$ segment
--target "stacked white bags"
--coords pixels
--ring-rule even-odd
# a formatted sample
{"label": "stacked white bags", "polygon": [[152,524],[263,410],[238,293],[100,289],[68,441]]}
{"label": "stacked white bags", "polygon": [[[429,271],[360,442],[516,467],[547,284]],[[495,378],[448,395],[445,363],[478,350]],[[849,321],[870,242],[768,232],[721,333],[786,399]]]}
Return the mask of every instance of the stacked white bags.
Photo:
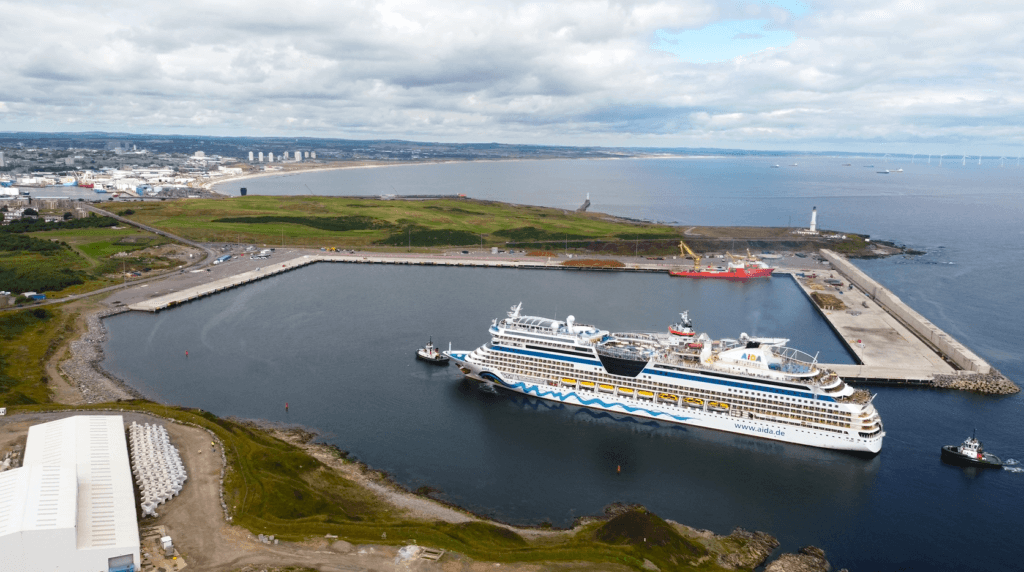
{"label": "stacked white bags", "polygon": [[163,426],[149,423],[140,425],[133,421],[129,429],[132,471],[139,486],[143,516],[157,516],[154,508],[180,493],[187,476],[177,449],[169,441],[168,433]]}

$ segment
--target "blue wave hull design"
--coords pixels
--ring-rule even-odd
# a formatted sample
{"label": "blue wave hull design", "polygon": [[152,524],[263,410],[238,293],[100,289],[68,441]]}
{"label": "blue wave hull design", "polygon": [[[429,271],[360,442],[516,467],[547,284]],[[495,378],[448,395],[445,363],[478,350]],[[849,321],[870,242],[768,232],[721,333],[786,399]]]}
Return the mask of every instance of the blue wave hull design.
{"label": "blue wave hull design", "polygon": [[574,397],[580,406],[593,407],[606,410],[614,410],[619,409],[626,413],[633,415],[640,415],[657,419],[670,419],[676,422],[685,423],[694,418],[674,415],[666,412],[654,411],[640,407],[634,407],[623,403],[615,402],[608,403],[598,398],[584,398],[574,391],[565,393],[555,390],[542,389],[538,386],[529,386],[522,382],[507,382],[491,372],[481,373],[481,377],[489,381],[493,381],[510,390],[544,399],[552,399],[572,405],[577,404],[567,400]]}

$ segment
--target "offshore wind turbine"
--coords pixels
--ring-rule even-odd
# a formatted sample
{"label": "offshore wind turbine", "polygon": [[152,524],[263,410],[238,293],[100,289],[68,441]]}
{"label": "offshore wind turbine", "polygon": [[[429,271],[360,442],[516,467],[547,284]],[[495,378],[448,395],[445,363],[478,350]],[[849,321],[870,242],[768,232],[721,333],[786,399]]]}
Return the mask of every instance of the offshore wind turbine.
{"label": "offshore wind turbine", "polygon": [[940,154],[939,165],[940,167],[942,164],[942,159],[944,155],[945,154]]}
{"label": "offshore wind turbine", "polygon": [[928,157],[928,163],[930,166],[931,156],[933,155],[929,154]]}
{"label": "offshore wind turbine", "polygon": [[1000,157],[1000,166],[1001,168],[1004,167],[1005,159],[1005,157]]}
{"label": "offshore wind turbine", "polygon": [[914,160],[916,156],[916,152],[915,154],[912,154],[912,165],[914,162]]}
{"label": "offshore wind turbine", "polygon": [[981,165],[982,156],[979,155],[978,160],[978,165]]}
{"label": "offshore wind turbine", "polygon": [[964,153],[962,160],[962,165],[965,166],[966,164],[966,156]]}

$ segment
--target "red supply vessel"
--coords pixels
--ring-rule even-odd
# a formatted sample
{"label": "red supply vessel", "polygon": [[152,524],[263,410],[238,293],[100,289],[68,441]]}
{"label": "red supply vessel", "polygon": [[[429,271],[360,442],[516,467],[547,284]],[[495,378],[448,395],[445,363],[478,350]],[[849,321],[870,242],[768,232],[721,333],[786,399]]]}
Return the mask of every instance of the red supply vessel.
{"label": "red supply vessel", "polygon": [[671,276],[698,278],[707,278],[745,281],[752,278],[766,278],[771,276],[774,269],[753,255],[748,251],[748,257],[735,256],[727,253],[731,260],[727,267],[707,268],[700,268],[701,257],[692,251],[684,242],[680,241],[679,245],[680,251],[683,255],[689,254],[694,259],[694,267],[691,271],[682,269],[670,271]]}

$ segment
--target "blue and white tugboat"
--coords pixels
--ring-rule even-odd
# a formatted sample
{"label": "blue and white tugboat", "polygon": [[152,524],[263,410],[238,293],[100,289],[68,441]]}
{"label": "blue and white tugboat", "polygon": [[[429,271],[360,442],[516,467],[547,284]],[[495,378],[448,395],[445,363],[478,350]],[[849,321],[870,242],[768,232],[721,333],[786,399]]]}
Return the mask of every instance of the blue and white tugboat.
{"label": "blue and white tugboat", "polygon": [[984,451],[982,443],[972,434],[971,438],[967,438],[960,446],[951,445],[943,446],[941,452],[941,460],[946,463],[963,466],[994,468],[1001,468],[1003,464],[1001,460],[996,456]]}
{"label": "blue and white tugboat", "polygon": [[416,355],[417,359],[438,365],[447,365],[449,361],[449,357],[432,345],[432,337],[426,346],[417,350]]}

